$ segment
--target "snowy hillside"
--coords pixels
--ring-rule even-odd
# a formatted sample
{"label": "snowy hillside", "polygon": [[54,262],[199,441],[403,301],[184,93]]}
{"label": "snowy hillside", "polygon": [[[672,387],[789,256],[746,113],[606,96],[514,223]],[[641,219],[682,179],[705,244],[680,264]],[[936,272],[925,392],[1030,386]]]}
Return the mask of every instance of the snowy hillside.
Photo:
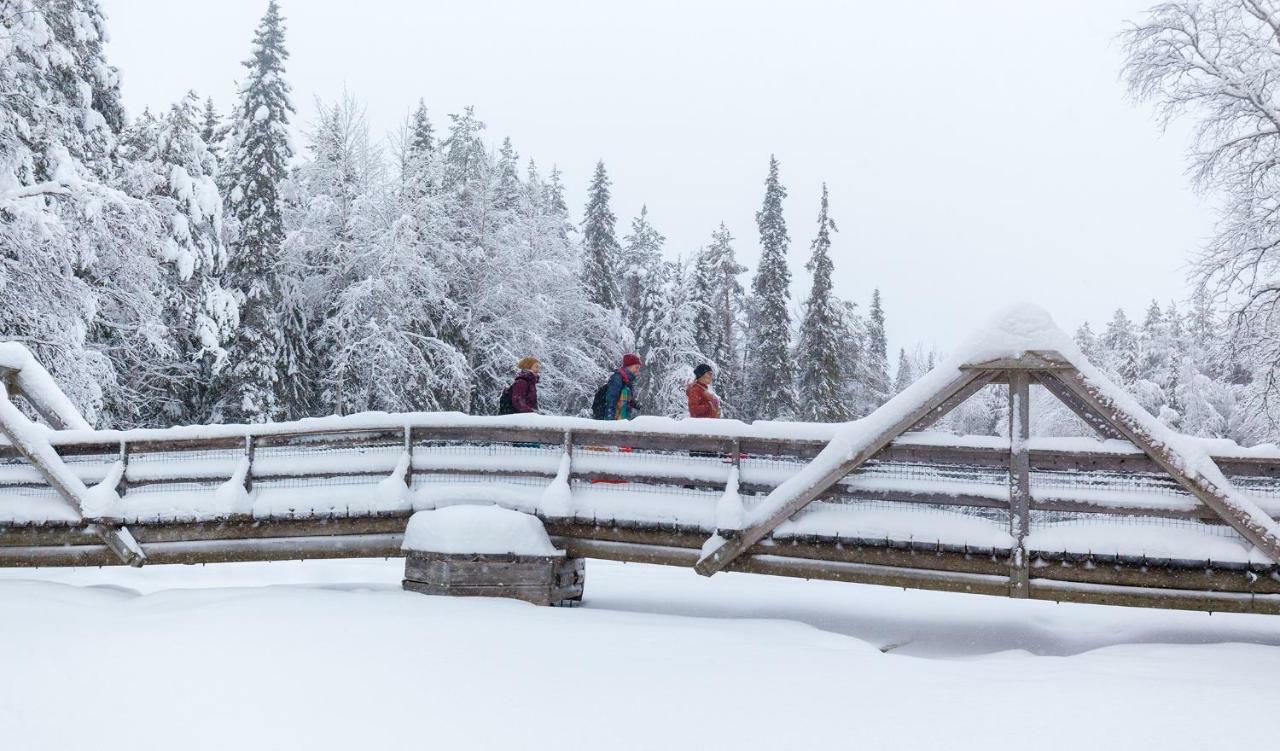
{"label": "snowy hillside", "polygon": [[0,642],[7,645],[0,681],[0,734],[7,749],[63,749],[390,748],[629,749],[672,748],[976,748],[1269,748],[1276,732],[1263,710],[1280,698],[1280,618],[1100,608],[729,574],[703,580],[691,571],[590,561],[585,606],[574,609],[539,608],[511,601],[434,598],[400,591],[401,561],[361,560],[113,570],[77,569],[0,572]]}

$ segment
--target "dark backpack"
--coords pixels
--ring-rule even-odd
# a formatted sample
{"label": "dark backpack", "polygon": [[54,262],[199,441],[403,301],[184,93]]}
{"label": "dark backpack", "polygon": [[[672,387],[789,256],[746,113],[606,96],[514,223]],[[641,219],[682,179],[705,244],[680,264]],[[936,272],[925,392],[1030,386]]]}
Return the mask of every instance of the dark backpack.
{"label": "dark backpack", "polygon": [[606,420],[607,416],[606,397],[609,383],[607,382],[598,388],[595,393],[592,404],[592,418],[599,420]]}
{"label": "dark backpack", "polygon": [[508,386],[503,391],[500,397],[498,405],[498,415],[505,415],[514,414],[515,412],[512,400],[512,386]]}

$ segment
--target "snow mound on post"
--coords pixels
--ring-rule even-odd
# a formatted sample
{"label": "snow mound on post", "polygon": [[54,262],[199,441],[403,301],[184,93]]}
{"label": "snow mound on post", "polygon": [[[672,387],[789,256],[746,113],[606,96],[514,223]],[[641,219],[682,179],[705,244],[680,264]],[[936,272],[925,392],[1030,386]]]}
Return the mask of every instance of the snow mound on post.
{"label": "snow mound on post", "polygon": [[495,506],[471,506],[467,505],[417,512],[410,518],[405,534],[402,550],[448,554],[509,554],[529,556],[561,556],[565,553],[555,548],[539,519],[531,515]]}

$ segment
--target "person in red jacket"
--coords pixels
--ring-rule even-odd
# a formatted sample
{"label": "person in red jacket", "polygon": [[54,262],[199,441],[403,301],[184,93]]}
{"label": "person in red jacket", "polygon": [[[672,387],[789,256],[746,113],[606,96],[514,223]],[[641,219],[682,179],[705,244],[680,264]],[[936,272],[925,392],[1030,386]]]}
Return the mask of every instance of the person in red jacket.
{"label": "person in red jacket", "polygon": [[513,413],[536,413],[538,409],[537,385],[539,380],[540,362],[534,357],[525,357],[519,361],[518,367],[520,371],[512,384],[510,394]]}
{"label": "person in red jacket", "polygon": [[695,418],[720,418],[720,399],[711,388],[714,375],[710,366],[704,363],[697,366],[694,370],[695,380],[688,385],[686,390],[689,416]]}

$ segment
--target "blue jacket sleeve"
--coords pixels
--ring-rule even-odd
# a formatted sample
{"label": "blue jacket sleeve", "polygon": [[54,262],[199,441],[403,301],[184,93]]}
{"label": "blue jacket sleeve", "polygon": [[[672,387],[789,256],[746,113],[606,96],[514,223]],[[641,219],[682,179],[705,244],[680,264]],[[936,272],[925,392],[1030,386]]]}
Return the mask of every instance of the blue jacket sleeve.
{"label": "blue jacket sleeve", "polygon": [[611,420],[617,419],[617,404],[622,392],[623,384],[621,375],[615,370],[610,377],[607,386],[605,397],[605,415],[606,419]]}

